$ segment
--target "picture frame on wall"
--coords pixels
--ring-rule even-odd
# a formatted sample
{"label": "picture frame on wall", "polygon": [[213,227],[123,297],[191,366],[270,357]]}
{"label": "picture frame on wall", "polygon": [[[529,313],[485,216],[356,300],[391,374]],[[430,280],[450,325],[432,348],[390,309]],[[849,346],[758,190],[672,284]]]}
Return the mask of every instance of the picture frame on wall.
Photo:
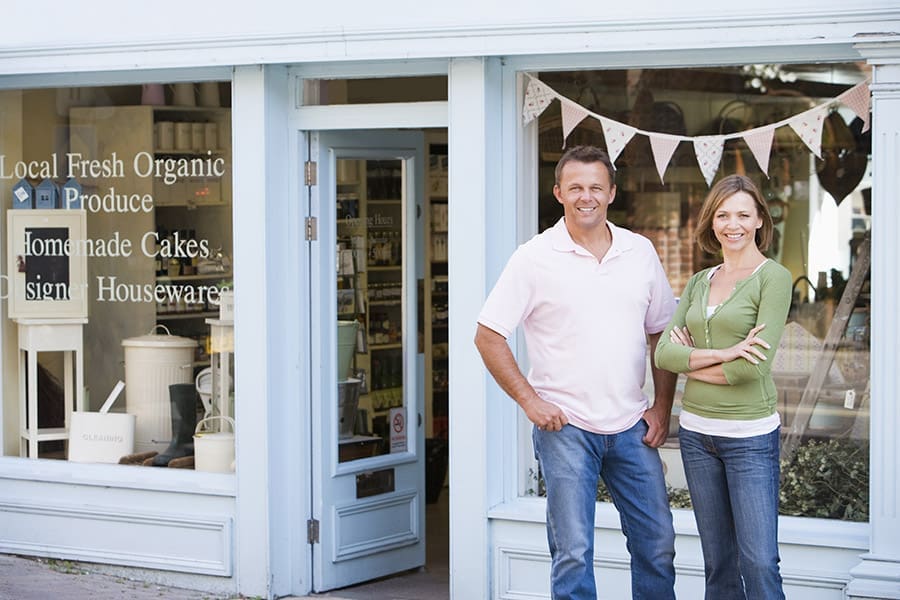
{"label": "picture frame on wall", "polygon": [[7,259],[7,309],[9,319],[45,319],[86,318],[88,310],[87,264],[84,243],[86,239],[86,214],[84,210],[45,210],[7,211]]}

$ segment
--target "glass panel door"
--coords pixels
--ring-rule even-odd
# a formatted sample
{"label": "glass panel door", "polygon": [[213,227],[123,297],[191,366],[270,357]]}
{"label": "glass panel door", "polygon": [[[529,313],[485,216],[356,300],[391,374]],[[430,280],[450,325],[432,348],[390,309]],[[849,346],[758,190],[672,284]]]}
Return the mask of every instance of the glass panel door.
{"label": "glass panel door", "polygon": [[312,214],[318,217],[318,240],[311,242],[312,272],[311,325],[314,344],[326,351],[313,358],[313,517],[319,524],[319,543],[313,543],[313,586],[316,592],[341,587],[424,565],[424,430],[422,423],[421,377],[418,370],[416,258],[421,245],[417,209],[424,193],[423,178],[424,135],[419,132],[325,132],[315,135],[319,185],[314,188]]}

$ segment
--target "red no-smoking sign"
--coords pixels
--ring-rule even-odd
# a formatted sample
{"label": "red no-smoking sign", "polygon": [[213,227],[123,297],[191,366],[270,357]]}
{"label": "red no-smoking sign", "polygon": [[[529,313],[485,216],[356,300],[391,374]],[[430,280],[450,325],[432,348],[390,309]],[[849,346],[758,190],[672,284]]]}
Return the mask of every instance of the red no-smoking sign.
{"label": "red no-smoking sign", "polygon": [[393,416],[392,424],[394,431],[398,433],[402,432],[405,428],[405,421],[403,413],[398,413]]}
{"label": "red no-smoking sign", "polygon": [[390,416],[391,431],[390,434],[390,452],[403,452],[407,451],[407,446],[406,413],[405,408],[400,407],[391,409]]}

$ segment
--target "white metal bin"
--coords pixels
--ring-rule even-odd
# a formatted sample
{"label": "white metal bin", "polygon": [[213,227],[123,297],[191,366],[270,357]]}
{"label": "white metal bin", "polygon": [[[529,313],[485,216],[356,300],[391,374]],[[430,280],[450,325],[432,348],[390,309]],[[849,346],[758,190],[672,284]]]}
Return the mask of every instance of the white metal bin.
{"label": "white metal bin", "polygon": [[126,412],[136,415],[134,442],[135,452],[164,451],[172,437],[169,386],[178,383],[193,383],[192,364],[197,344],[193,339],[167,334],[155,334],[155,329],[148,334],[123,340],[125,364],[126,400]]}

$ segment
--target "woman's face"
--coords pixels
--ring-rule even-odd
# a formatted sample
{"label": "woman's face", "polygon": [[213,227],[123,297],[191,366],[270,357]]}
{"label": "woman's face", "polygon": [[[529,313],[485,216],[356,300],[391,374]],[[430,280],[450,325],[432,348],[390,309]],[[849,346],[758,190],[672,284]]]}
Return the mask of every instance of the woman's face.
{"label": "woman's face", "polygon": [[758,212],[755,200],[751,195],[743,191],[739,191],[723,200],[714,213],[712,224],[714,235],[721,245],[724,252],[740,251],[750,245],[756,246],[755,236],[756,232],[762,225],[762,219]]}

